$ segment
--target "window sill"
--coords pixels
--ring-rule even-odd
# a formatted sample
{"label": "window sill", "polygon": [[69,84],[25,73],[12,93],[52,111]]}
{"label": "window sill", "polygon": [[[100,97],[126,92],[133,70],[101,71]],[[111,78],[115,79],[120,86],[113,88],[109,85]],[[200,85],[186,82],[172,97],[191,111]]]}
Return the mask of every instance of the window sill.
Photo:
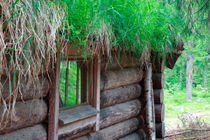
{"label": "window sill", "polygon": [[97,115],[97,110],[91,106],[89,105],[84,105],[82,106],[78,106],[76,107],[63,110],[60,111],[59,116],[59,125],[61,126],[76,122],[82,120],[92,117]]}

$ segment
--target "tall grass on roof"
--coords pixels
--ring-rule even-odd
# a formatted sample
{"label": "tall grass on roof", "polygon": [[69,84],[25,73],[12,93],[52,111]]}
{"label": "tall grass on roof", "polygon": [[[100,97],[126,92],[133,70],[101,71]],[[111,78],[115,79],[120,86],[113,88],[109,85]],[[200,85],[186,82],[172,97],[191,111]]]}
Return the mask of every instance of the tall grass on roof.
{"label": "tall grass on roof", "polygon": [[179,30],[182,26],[182,21],[179,17],[174,7],[160,0],[55,0],[54,2],[57,4],[61,4],[64,10],[68,14],[65,21],[68,26],[66,29],[67,31],[67,35],[71,43],[76,43],[83,44],[89,47],[94,47],[93,43],[87,44],[85,43],[90,42],[94,42],[95,44],[99,42],[102,47],[105,43],[107,47],[114,47],[118,46],[122,47],[127,50],[131,50],[138,55],[143,51],[145,46],[149,46],[150,50],[164,50],[166,47],[171,48],[176,41],[178,36]]}
{"label": "tall grass on roof", "polygon": [[[3,114],[4,118],[0,118],[0,124],[5,121],[4,119],[13,116],[11,117],[15,118],[15,112],[14,107],[16,99],[18,93],[22,83],[19,81],[22,79],[26,79],[32,81],[38,79],[39,74],[45,70],[53,66],[51,62],[55,61],[55,54],[57,50],[56,43],[56,37],[59,28],[61,31],[61,22],[64,16],[61,9],[59,7],[52,3],[47,2],[43,0],[1,0],[0,3],[0,81],[2,74],[6,74],[9,80],[10,97],[3,98],[1,91],[5,83],[0,83],[0,101],[4,106]],[[5,104],[9,101],[9,105]],[[0,126],[2,128],[4,126]]]}

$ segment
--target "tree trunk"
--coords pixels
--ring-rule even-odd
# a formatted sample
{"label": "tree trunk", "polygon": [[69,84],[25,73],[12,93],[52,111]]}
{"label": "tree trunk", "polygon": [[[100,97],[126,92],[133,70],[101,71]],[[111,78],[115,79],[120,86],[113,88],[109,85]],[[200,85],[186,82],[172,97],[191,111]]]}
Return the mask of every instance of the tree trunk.
{"label": "tree trunk", "polygon": [[193,57],[191,53],[189,51],[187,54],[187,62],[186,77],[186,100],[191,100],[192,98],[192,89],[193,75]]}
{"label": "tree trunk", "polygon": [[208,76],[208,60],[205,60],[205,64],[204,73],[204,88],[207,89],[208,81],[207,82]]}

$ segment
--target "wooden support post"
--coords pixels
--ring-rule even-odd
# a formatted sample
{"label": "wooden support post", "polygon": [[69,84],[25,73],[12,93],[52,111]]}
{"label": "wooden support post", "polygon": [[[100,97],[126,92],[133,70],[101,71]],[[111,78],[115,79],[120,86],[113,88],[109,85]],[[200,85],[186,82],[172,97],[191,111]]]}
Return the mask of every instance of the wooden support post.
{"label": "wooden support post", "polygon": [[99,55],[96,60],[96,72],[95,70],[96,76],[96,83],[97,81],[96,86],[96,90],[95,88],[96,94],[96,108],[97,112],[96,123],[96,131],[99,131],[100,127],[100,82],[101,68],[100,70],[101,66],[101,60]]}
{"label": "wooden support post", "polygon": [[76,87],[76,104],[80,103],[79,102],[79,63],[77,61],[77,74]]}
{"label": "wooden support post", "polygon": [[48,140],[58,140],[58,124],[59,106],[59,85],[60,67],[60,63],[61,59],[60,57],[60,53],[57,53],[56,68],[55,72],[54,70],[51,76],[51,80],[49,96],[49,105],[48,128]]}
{"label": "wooden support post", "polygon": [[65,88],[65,106],[67,106],[67,102],[68,92],[68,79],[69,75],[68,77],[69,73],[69,61],[67,59],[67,66],[66,71],[66,75]]}
{"label": "wooden support post", "polygon": [[152,64],[150,64],[152,63],[148,64],[148,67],[146,71],[145,84],[146,100],[146,120],[149,137],[149,140],[155,140],[155,121],[154,100],[153,90],[152,79]]}

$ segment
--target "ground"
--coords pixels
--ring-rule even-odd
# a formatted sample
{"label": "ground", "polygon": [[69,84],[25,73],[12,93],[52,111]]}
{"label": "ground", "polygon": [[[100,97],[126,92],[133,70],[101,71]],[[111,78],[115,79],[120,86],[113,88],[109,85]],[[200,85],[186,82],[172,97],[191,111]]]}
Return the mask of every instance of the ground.
{"label": "ground", "polygon": [[184,139],[188,140],[195,139],[210,140],[210,94],[208,91],[204,90],[194,90],[193,93],[193,100],[191,101],[186,101],[185,98],[185,90],[176,92],[173,94],[169,91],[168,90],[164,90],[165,115],[166,133],[167,136],[178,134],[180,134],[175,136],[169,137],[166,139],[175,140]]}

